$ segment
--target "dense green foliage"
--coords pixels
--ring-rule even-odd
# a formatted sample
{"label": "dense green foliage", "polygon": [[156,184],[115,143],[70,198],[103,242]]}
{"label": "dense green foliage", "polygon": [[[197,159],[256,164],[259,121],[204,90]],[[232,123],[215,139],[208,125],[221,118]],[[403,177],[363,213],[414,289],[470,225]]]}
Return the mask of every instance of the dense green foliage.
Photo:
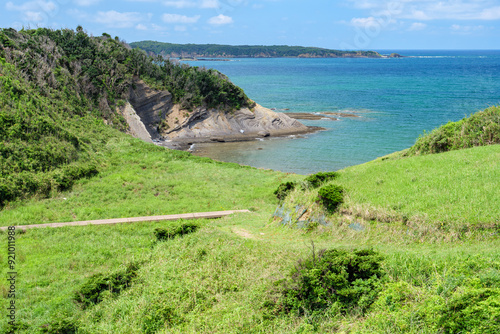
{"label": "dense green foliage", "polygon": [[288,46],[284,45],[262,46],[257,46],[241,45],[237,46],[210,44],[176,44],[151,41],[141,41],[129,44],[134,48],[139,48],[148,52],[169,57],[226,57],[230,58],[235,57],[245,58],[258,57],[349,57],[380,57],[379,53],[372,51],[345,51],[326,49],[314,47]]}
{"label": "dense green foliage", "polygon": [[75,294],[74,299],[77,302],[84,308],[86,308],[101,302],[106,298],[112,296],[116,296],[129,287],[135,277],[137,277],[137,271],[139,267],[137,264],[133,263],[128,265],[125,269],[114,273],[106,274],[96,274],[90,277]]}
{"label": "dense green foliage", "polygon": [[288,194],[296,187],[296,182],[292,182],[288,181],[281,184],[278,187],[274,192],[275,196],[276,194],[277,199],[281,201],[285,199]]}
{"label": "dense green foliage", "polygon": [[443,307],[443,312],[438,324],[443,329],[444,333],[497,333],[500,328],[500,292],[496,289],[474,289],[452,299],[449,304]]}
{"label": "dense green foliage", "polygon": [[381,289],[381,281],[385,275],[381,267],[382,256],[372,250],[355,250],[351,252],[335,249],[320,251],[317,255],[313,252],[312,256],[305,260],[300,260],[290,273],[291,280],[283,290],[283,297],[278,301],[276,306],[280,312],[293,312],[303,315],[325,310],[332,307],[337,311],[345,312],[355,308],[364,313],[376,299],[378,293]]}
{"label": "dense green foliage", "polygon": [[76,334],[78,330],[78,326],[73,319],[64,317],[59,317],[46,324],[45,324],[40,327],[40,332],[50,334]]}
{"label": "dense green foliage", "polygon": [[316,188],[320,186],[324,183],[329,181],[339,176],[337,172],[320,172],[318,173],[307,176],[304,181],[313,188]]}
{"label": "dense green foliage", "polygon": [[486,145],[500,144],[500,106],[494,106],[474,114],[457,122],[450,122],[419,138],[415,144],[404,154],[408,156],[423,154],[446,152],[447,151]]}
{"label": "dense green foliage", "polygon": [[89,36],[80,27],[75,31],[67,29],[55,30],[44,28],[29,30],[0,29],[0,206],[17,198],[37,194],[48,196],[52,193],[70,188],[76,180],[97,174],[101,161],[97,153],[115,135],[103,122],[122,131],[127,126],[121,114],[115,111],[127,98],[134,81],[141,78],[158,89],[165,89],[171,92],[174,100],[187,109],[202,106],[229,111],[253,104],[242,90],[234,85],[223,75],[216,71],[174,64],[159,57],[155,58],[149,57],[141,50],[131,48],[106,34],[100,37]]}
{"label": "dense green foliage", "polygon": [[175,238],[175,237],[184,235],[195,232],[200,226],[196,223],[184,223],[181,221],[171,226],[161,228],[157,228],[154,230],[154,234],[157,240],[161,241]]}
{"label": "dense green foliage", "polygon": [[319,189],[318,194],[319,199],[323,205],[324,205],[328,212],[332,213],[336,211],[340,204],[342,204],[344,200],[344,190],[341,186],[330,184]]}

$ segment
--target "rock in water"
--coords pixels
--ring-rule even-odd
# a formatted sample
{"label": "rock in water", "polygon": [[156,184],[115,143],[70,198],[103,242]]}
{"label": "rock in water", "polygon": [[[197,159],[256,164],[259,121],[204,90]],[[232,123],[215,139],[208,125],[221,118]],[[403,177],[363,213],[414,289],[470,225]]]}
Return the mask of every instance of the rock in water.
{"label": "rock in water", "polygon": [[192,110],[184,110],[178,105],[173,103],[171,94],[167,91],[152,90],[143,80],[136,80],[129,94],[129,100],[131,105],[149,133],[151,139],[164,138],[168,140],[192,140],[197,142],[212,141],[223,142],[227,139],[236,140],[241,140],[248,138],[275,136],[306,133],[311,131],[308,127],[284,114],[272,111],[257,104],[252,108],[244,108],[231,112],[199,107]]}

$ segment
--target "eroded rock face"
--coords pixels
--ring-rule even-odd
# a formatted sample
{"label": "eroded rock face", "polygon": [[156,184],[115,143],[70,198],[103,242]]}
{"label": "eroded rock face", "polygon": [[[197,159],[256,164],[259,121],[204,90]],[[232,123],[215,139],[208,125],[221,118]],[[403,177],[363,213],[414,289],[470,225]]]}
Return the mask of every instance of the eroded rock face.
{"label": "eroded rock face", "polygon": [[173,140],[178,139],[196,139],[209,141],[214,138],[237,137],[244,137],[253,136],[260,137],[304,133],[309,131],[308,127],[282,113],[278,113],[258,105],[251,109],[245,108],[232,112],[225,112],[215,109],[197,108],[192,111],[184,110],[173,103],[171,94],[167,91],[157,91],[152,89],[141,80],[135,80],[134,87],[130,88],[129,100],[131,105],[149,133],[153,140],[162,137]]}
{"label": "eroded rock face", "polygon": [[301,123],[281,113],[277,113],[258,105],[252,109],[244,108],[231,113],[222,112],[214,109],[209,110],[200,108],[192,113],[179,125],[166,131],[163,135],[169,138],[194,138],[203,137],[226,136],[251,135],[260,136],[279,135],[287,133],[297,133],[306,131],[309,129]]}
{"label": "eroded rock face", "polygon": [[149,133],[152,139],[158,139],[160,136],[158,130],[158,128],[162,121],[173,107],[172,96],[168,91],[160,91],[151,89],[143,80],[135,80],[129,91],[129,101],[136,113],[140,118],[145,127]]}

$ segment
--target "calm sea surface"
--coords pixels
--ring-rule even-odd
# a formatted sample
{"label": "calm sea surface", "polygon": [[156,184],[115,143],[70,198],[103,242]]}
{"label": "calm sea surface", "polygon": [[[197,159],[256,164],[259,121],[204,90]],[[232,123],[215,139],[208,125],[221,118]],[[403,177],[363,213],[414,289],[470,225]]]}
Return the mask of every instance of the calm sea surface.
{"label": "calm sea surface", "polygon": [[413,51],[381,50],[385,54],[396,52],[409,57],[394,59],[239,59],[227,62],[197,61],[189,64],[217,69],[228,76],[234,83],[244,89],[249,97],[264,106],[289,113],[298,112],[337,112],[354,113],[362,117],[357,118],[341,117],[337,120],[300,121],[305,124],[324,127],[328,130],[298,138],[274,139],[252,142],[216,144],[197,144],[194,148],[194,154],[206,156],[220,160],[302,174],[335,170],[369,161],[373,159],[412,146],[419,135],[450,121],[456,121],[488,106],[500,104],[500,51]]}

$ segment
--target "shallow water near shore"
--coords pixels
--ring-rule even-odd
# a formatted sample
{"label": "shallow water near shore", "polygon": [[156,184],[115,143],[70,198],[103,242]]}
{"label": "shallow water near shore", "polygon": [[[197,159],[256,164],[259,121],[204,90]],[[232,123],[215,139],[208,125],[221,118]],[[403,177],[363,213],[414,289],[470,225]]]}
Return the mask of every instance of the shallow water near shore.
{"label": "shallow water near shore", "polygon": [[449,121],[456,121],[486,107],[500,103],[500,51],[412,51],[390,50],[381,53],[397,52],[410,57],[386,59],[236,59],[228,62],[191,62],[192,66],[203,66],[217,69],[228,76],[234,83],[243,88],[249,97],[264,106],[288,113],[341,113],[354,114],[361,117],[335,117],[316,120],[300,120],[306,125],[323,127],[328,130],[300,137],[267,139],[263,141],[214,144],[194,144],[193,154],[214,158],[218,160],[302,174],[339,169],[366,162],[413,145],[418,136]]}

